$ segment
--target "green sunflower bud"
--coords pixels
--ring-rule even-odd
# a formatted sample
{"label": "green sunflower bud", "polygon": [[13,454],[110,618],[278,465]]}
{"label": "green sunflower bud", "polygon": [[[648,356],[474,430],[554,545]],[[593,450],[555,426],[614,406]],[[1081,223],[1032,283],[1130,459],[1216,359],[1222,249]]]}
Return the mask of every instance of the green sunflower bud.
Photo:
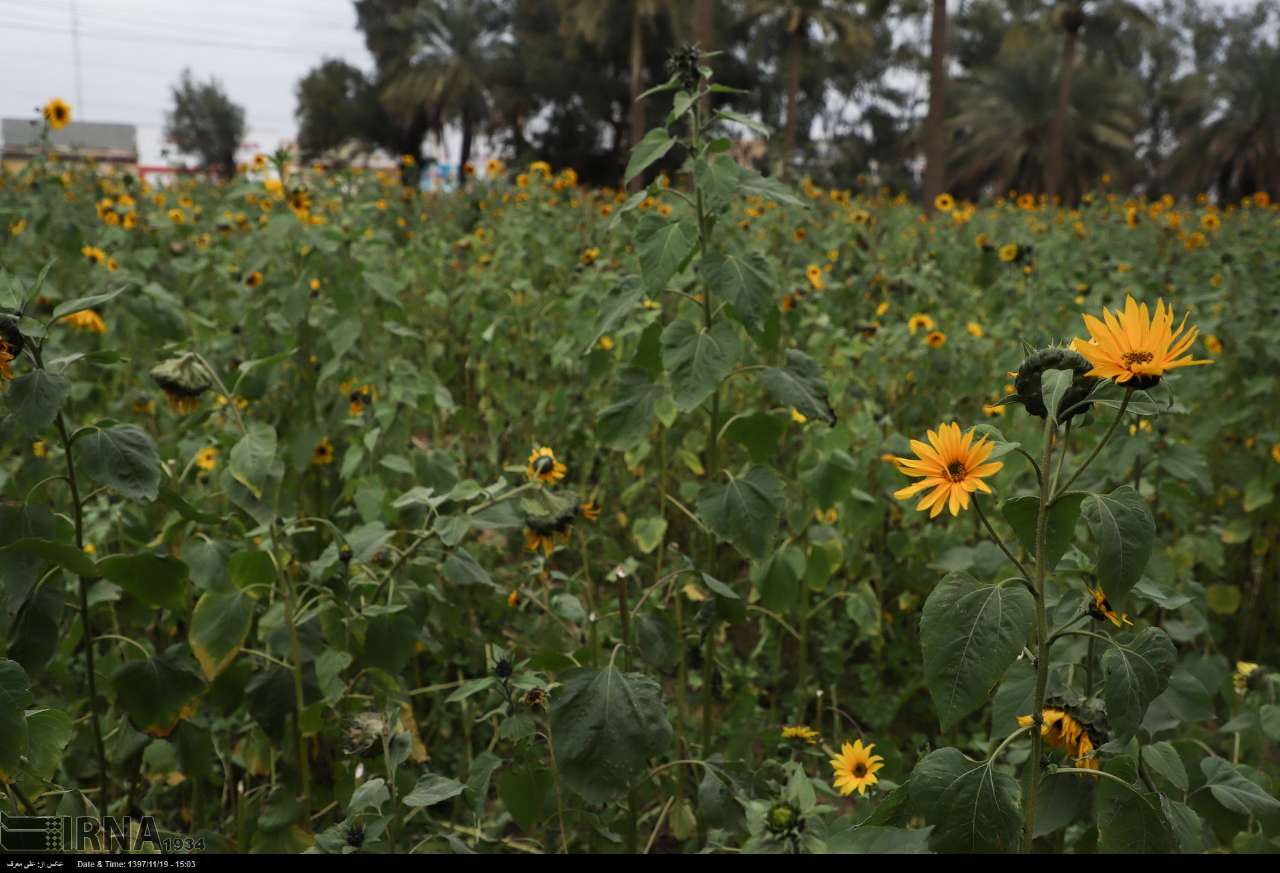
{"label": "green sunflower bud", "polygon": [[1041,377],[1045,370],[1068,370],[1073,372],[1072,382],[1058,408],[1066,412],[1064,421],[1088,412],[1092,404],[1082,402],[1092,393],[1099,379],[1086,375],[1092,368],[1090,362],[1080,354],[1068,348],[1052,346],[1030,352],[1019,367],[1014,377],[1015,394],[1010,396],[1006,401],[1020,403],[1030,415],[1042,418],[1046,417],[1047,411],[1042,394]]}
{"label": "green sunflower bud", "polygon": [[795,806],[787,802],[777,802],[769,810],[766,817],[766,824],[769,830],[776,834],[783,834],[801,829],[803,820]]}

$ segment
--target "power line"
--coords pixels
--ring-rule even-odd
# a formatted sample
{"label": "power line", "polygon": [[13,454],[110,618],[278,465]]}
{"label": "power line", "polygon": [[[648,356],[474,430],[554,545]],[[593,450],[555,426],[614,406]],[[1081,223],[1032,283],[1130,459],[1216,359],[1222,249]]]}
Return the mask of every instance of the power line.
{"label": "power line", "polygon": [[[345,51],[350,47],[334,48],[301,49],[279,45],[243,45],[232,42],[212,40],[200,40],[178,37],[133,36],[126,34],[106,33],[97,31],[85,37],[98,40],[139,43],[153,45],[157,38],[173,44],[201,47],[210,47],[257,53],[275,53],[301,55],[316,57],[329,53],[340,53]],[[17,23],[5,23],[8,29],[67,35],[70,31],[66,28],[47,27],[33,24]]]}

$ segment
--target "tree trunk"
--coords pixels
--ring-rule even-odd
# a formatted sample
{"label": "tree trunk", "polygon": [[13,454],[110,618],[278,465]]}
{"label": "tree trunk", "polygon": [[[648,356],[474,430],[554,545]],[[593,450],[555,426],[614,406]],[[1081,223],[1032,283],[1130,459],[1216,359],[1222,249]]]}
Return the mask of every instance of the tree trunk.
{"label": "tree trunk", "polygon": [[[695,0],[694,15],[694,40],[704,53],[715,51],[715,12],[716,0]],[[710,94],[702,98],[700,110],[703,118],[709,118],[710,110]]]}
{"label": "tree trunk", "polygon": [[1059,85],[1055,109],[1050,128],[1046,166],[1045,191],[1051,204],[1064,187],[1062,178],[1064,158],[1066,116],[1070,107],[1071,86],[1078,33],[1078,28],[1065,32],[1059,76]]}
{"label": "tree trunk", "polygon": [[800,83],[800,70],[805,21],[800,20],[788,34],[788,51],[786,97],[786,116],[782,159],[781,163],[783,176],[787,175],[787,168],[797,149],[798,120],[797,115],[798,94]]}
{"label": "tree trunk", "polygon": [[930,213],[934,212],[934,199],[945,190],[945,168],[947,143],[944,112],[945,104],[947,37],[947,17],[946,0],[933,0],[931,32],[930,79],[929,105],[925,129],[926,168],[924,182],[924,209]]}
{"label": "tree trunk", "polygon": [[[630,85],[631,95],[630,118],[630,145],[633,149],[645,135],[645,117],[644,106],[638,99],[643,90],[643,37],[642,28],[643,20],[640,0],[632,0],[632,20],[630,50]],[[643,186],[643,179],[639,175],[630,182],[629,189],[637,192]]]}
{"label": "tree trunk", "polygon": [[458,186],[460,190],[466,186],[468,178],[465,168],[470,161],[473,143],[474,127],[469,113],[464,112],[461,117],[462,134],[458,170]]}

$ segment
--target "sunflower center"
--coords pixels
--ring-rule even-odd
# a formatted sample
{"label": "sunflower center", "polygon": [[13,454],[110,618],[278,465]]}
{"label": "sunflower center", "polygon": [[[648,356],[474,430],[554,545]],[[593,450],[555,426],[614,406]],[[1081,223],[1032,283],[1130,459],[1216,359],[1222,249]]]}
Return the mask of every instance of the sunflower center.
{"label": "sunflower center", "polygon": [[1143,351],[1126,352],[1123,356],[1123,360],[1126,365],[1131,366],[1148,363],[1152,361],[1154,356],[1151,352]]}
{"label": "sunflower center", "polygon": [[867,769],[865,763],[860,762],[855,764],[851,771],[856,778],[864,778],[867,774]]}
{"label": "sunflower center", "polygon": [[958,482],[962,481],[966,478],[967,468],[965,464],[960,461],[955,461],[948,465],[946,469],[946,473],[949,479],[953,482]]}

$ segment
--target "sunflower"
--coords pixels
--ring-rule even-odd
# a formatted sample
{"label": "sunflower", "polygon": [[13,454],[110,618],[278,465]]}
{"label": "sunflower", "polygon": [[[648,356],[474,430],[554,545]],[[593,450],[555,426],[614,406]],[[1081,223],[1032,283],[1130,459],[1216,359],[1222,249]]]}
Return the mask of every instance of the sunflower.
{"label": "sunflower", "polygon": [[1235,673],[1233,674],[1232,681],[1234,688],[1238,694],[1243,695],[1248,691],[1249,686],[1255,675],[1260,670],[1260,665],[1253,662],[1237,661]]}
{"label": "sunflower", "polygon": [[312,463],[318,466],[324,466],[331,465],[335,459],[335,449],[328,437],[323,437],[315,446],[313,450]]}
{"label": "sunflower", "polygon": [[63,317],[62,321],[79,330],[92,333],[105,334],[108,330],[107,325],[96,311],[88,309],[75,312]]}
{"label": "sunflower", "polygon": [[813,288],[817,291],[822,291],[825,286],[822,268],[815,264],[811,264],[806,267],[806,275]]}
{"label": "sunflower", "polygon": [[1076,338],[1071,346],[1094,366],[1087,375],[1110,379],[1136,389],[1147,389],[1155,386],[1166,371],[1182,367],[1212,363],[1207,360],[1192,360],[1188,351],[1198,335],[1198,328],[1191,326],[1184,334],[1186,315],[1176,331],[1172,329],[1174,314],[1171,306],[1166,307],[1162,299],[1158,300],[1154,318],[1150,315],[1146,304],[1139,305],[1131,296],[1127,296],[1124,311],[1113,314],[1104,307],[1102,320],[1089,315],[1082,316],[1091,336],[1088,342]]}
{"label": "sunflower", "polygon": [[1210,231],[1217,230],[1221,224],[1221,220],[1216,213],[1207,213],[1201,217],[1200,223],[1202,228]]}
{"label": "sunflower", "polygon": [[980,324],[974,321],[971,321],[966,324],[966,331],[972,336],[976,338],[982,338],[984,335],[984,330]]}
{"label": "sunflower", "polygon": [[937,210],[944,213],[949,213],[954,209],[956,204],[954,199],[949,193],[941,193],[935,197],[934,205]]}
{"label": "sunflower", "polygon": [[0,336],[0,381],[9,380],[13,378],[11,363],[15,357],[7,340]]}
{"label": "sunflower", "polygon": [[254,270],[248,275],[244,282],[245,286],[249,288],[255,288],[261,285],[263,281],[263,274],[259,271]]}
{"label": "sunflower", "polygon": [[71,106],[59,98],[53,98],[42,109],[42,114],[51,129],[60,130],[66,126],[71,120]]}
{"label": "sunflower", "polygon": [[211,471],[216,468],[219,451],[215,446],[206,446],[197,452],[195,459],[195,463],[198,468],[204,471]]}
{"label": "sunflower", "polygon": [[503,173],[504,169],[504,165],[502,161],[495,158],[491,158],[486,163],[486,176],[491,177],[496,177]]}
{"label": "sunflower", "polygon": [[180,225],[185,222],[185,213],[180,209],[174,208],[167,211],[167,217],[173,224]]}
{"label": "sunflower", "polygon": [[106,253],[102,249],[91,246],[83,246],[81,252],[92,265],[99,265],[103,264],[107,257]]}
{"label": "sunflower", "polygon": [[925,336],[924,341],[930,348],[936,349],[940,348],[946,343],[947,339],[946,334],[939,330],[932,330]]}
{"label": "sunflower", "polygon": [[811,745],[815,745],[820,737],[820,733],[805,725],[788,725],[783,727],[781,733],[783,740],[796,740]]}
{"label": "sunflower", "polygon": [[883,767],[883,760],[881,756],[871,754],[874,744],[863,745],[860,738],[854,744],[844,743],[839,755],[830,761],[835,777],[833,785],[844,796],[850,796],[855,789],[863,797],[867,788],[874,785],[879,781],[875,773]]}
{"label": "sunflower", "polygon": [[[1041,735],[1050,747],[1060,749],[1073,757],[1076,767],[1095,770],[1099,769],[1099,763],[1095,755],[1095,750],[1105,739],[1091,726],[1083,721],[1078,713],[1070,711],[1065,707],[1051,704],[1043,708],[1040,720]],[[1017,723],[1023,727],[1031,726],[1036,720],[1033,715],[1017,716]]]}
{"label": "sunflower", "polygon": [[912,439],[911,446],[917,458],[894,457],[892,461],[903,474],[914,477],[922,477],[920,481],[898,490],[894,497],[904,499],[931,488],[915,508],[921,511],[930,510],[930,517],[937,517],[946,506],[955,517],[961,508],[969,508],[970,494],[977,490],[991,494],[991,489],[983,480],[1002,469],[1003,462],[986,462],[995,446],[985,437],[974,443],[974,428],[962,435],[958,423],[941,424],[937,431],[927,431],[928,443]]}
{"label": "sunflower", "polygon": [[910,334],[914,336],[918,330],[932,331],[935,327],[935,323],[931,317],[923,313],[918,313],[911,316],[908,322],[908,327]]}
{"label": "sunflower", "polygon": [[1002,246],[998,249],[998,257],[1002,262],[1009,263],[1017,259],[1019,252],[1019,246],[1015,243],[1009,243]]}
{"label": "sunflower", "polygon": [[1089,609],[1089,614],[1098,621],[1109,620],[1118,628],[1128,625],[1132,626],[1133,622],[1126,615],[1118,613],[1112,608],[1101,586],[1095,588],[1088,585],[1088,591],[1092,599],[1092,603]]}
{"label": "sunflower", "polygon": [[796,227],[793,232],[793,238],[795,242],[799,243],[804,241],[807,236],[807,229],[803,227]]}
{"label": "sunflower", "polygon": [[554,452],[550,447],[543,446],[536,449],[529,457],[527,461],[527,473],[530,479],[540,481],[546,484],[553,484],[563,479],[567,472],[567,467],[556,459]]}
{"label": "sunflower", "polygon": [[578,513],[584,518],[593,523],[597,521],[599,517],[600,511],[598,504],[594,501],[588,501],[578,505]]}
{"label": "sunflower", "polygon": [[590,266],[595,263],[599,256],[601,250],[597,247],[590,247],[583,252],[580,258],[581,263],[585,266]]}

